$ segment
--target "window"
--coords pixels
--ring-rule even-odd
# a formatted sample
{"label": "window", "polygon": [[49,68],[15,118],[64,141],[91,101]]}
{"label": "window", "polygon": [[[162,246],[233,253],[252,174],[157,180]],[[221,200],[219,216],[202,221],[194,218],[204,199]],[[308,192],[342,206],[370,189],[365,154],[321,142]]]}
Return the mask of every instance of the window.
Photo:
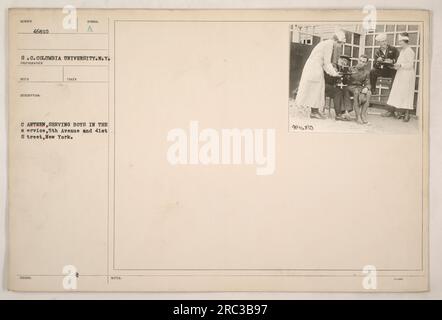
{"label": "window", "polygon": [[367,34],[365,37],[365,46],[373,46],[373,44],[374,36],[370,34],[371,35]]}
{"label": "window", "polygon": [[354,45],[358,45],[359,47],[360,43],[360,38],[361,36],[359,34],[355,33],[352,35],[354,36],[354,40],[353,41]]}
{"label": "window", "polygon": [[394,42],[394,35],[393,33],[391,34],[387,34],[387,42],[391,44],[395,43]]}
{"label": "window", "polygon": [[386,25],[386,30],[384,31],[389,32],[394,32],[395,30],[395,25]]}
{"label": "window", "polygon": [[361,39],[361,35],[357,33],[348,31],[345,31],[346,37],[346,43],[343,45],[342,50],[343,54],[350,57],[351,59],[351,64],[352,66],[356,64],[359,57]]}
{"label": "window", "polygon": [[412,45],[417,45],[418,39],[418,34],[416,33],[409,33],[409,44]]}
{"label": "window", "polygon": [[370,58],[368,59],[372,59],[373,55],[373,48],[365,48],[364,53],[366,55]]}
{"label": "window", "polygon": [[357,47],[353,47],[353,52],[352,57],[359,58],[360,54],[359,56],[359,48]]}
{"label": "window", "polygon": [[377,33],[381,33],[385,31],[385,25],[376,25],[376,27],[375,32]]}

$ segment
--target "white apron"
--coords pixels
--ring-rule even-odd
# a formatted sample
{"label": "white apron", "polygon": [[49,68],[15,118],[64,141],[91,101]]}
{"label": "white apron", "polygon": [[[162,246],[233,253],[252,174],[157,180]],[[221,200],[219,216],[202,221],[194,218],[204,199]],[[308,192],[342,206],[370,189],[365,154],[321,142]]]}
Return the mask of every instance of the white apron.
{"label": "white apron", "polygon": [[324,71],[333,76],[337,76],[338,75],[331,62],[333,50],[334,41],[330,39],[321,42],[313,49],[305,64],[301,77],[295,102],[296,105],[300,106],[304,106],[312,108],[322,108],[325,103],[325,88]]}
{"label": "white apron", "polygon": [[416,78],[413,62],[415,54],[413,50],[409,46],[407,48],[401,51],[397,61],[401,66],[397,71],[392,87],[387,104],[392,106],[396,108],[403,109],[413,110],[413,106],[415,85]]}

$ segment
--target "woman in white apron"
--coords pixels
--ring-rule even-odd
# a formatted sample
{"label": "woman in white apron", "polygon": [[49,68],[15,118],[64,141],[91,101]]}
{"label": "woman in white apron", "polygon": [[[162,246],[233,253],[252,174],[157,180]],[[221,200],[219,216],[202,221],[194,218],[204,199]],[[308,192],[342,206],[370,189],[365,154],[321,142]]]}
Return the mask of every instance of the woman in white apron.
{"label": "woman in white apron", "polygon": [[318,109],[323,107],[325,103],[325,88],[324,71],[334,77],[336,77],[340,75],[333,66],[331,61],[333,49],[335,43],[341,43],[345,42],[345,33],[341,30],[336,32],[332,39],[326,40],[319,43],[312,51],[304,66],[299,85],[295,103],[295,105],[309,107],[311,108],[310,118],[324,119],[323,118]]}
{"label": "woman in white apron", "polygon": [[408,122],[410,119],[409,111],[414,109],[413,103],[414,99],[415,83],[416,77],[413,62],[414,64],[415,53],[408,44],[409,40],[408,33],[405,32],[400,34],[398,38],[401,49],[398,59],[394,67],[397,71],[392,87],[387,104],[392,106],[402,113],[401,118],[403,117],[403,121]]}

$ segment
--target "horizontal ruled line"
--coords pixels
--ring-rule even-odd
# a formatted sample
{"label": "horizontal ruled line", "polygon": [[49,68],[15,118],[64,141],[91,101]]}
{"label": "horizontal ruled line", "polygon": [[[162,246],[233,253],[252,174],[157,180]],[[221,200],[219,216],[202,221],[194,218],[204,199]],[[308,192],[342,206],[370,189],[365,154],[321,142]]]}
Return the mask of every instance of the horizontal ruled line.
{"label": "horizontal ruled line", "polygon": [[72,51],[108,51],[108,49],[106,48],[19,48],[16,50],[55,50]]}
{"label": "horizontal ruled line", "polygon": [[20,83],[108,83],[108,81],[17,81]]}
{"label": "horizontal ruled line", "polygon": [[42,65],[36,64],[20,64],[16,66],[19,67],[106,67],[110,66],[108,64],[104,65],[89,65],[85,64],[81,65],[46,65],[40,64]]}
{"label": "horizontal ruled line", "polygon": [[55,34],[58,35],[76,35],[80,34],[89,35],[106,35],[109,33],[89,32],[57,32],[43,33],[25,32],[19,32],[16,34],[27,34],[40,36],[47,35]]}
{"label": "horizontal ruled line", "polygon": [[[237,277],[245,276],[254,277],[270,276],[281,277],[366,277],[366,274],[209,274],[209,276],[212,276],[228,277],[232,276]],[[156,277],[154,276],[165,277],[174,276],[181,277],[190,276],[195,277],[208,276],[207,274],[116,274],[108,276],[112,277]],[[426,275],[379,275],[378,273],[377,277],[393,278],[395,277],[414,278],[423,277]],[[33,275],[31,274],[29,275],[17,275],[17,277],[66,277],[66,275],[50,274]],[[79,277],[106,277],[109,275],[85,275],[79,274]]]}

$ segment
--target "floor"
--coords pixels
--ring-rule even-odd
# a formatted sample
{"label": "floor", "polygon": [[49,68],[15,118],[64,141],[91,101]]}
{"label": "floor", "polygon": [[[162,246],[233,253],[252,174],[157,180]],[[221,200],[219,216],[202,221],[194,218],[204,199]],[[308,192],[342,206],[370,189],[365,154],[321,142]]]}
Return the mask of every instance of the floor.
{"label": "floor", "polygon": [[[409,122],[405,122],[392,117],[381,117],[381,114],[385,112],[384,110],[375,108],[369,108],[368,113],[368,118],[369,124],[365,125],[359,124],[353,119],[352,121],[336,121],[334,110],[329,111],[327,108],[323,113],[327,119],[310,119],[310,112],[309,108],[297,107],[292,99],[289,104],[289,131],[294,132],[304,131],[308,132],[353,133],[374,133],[397,134],[414,134],[418,133],[419,125],[420,121],[416,116],[412,116]],[[350,113],[352,118],[356,118],[354,112]]]}

